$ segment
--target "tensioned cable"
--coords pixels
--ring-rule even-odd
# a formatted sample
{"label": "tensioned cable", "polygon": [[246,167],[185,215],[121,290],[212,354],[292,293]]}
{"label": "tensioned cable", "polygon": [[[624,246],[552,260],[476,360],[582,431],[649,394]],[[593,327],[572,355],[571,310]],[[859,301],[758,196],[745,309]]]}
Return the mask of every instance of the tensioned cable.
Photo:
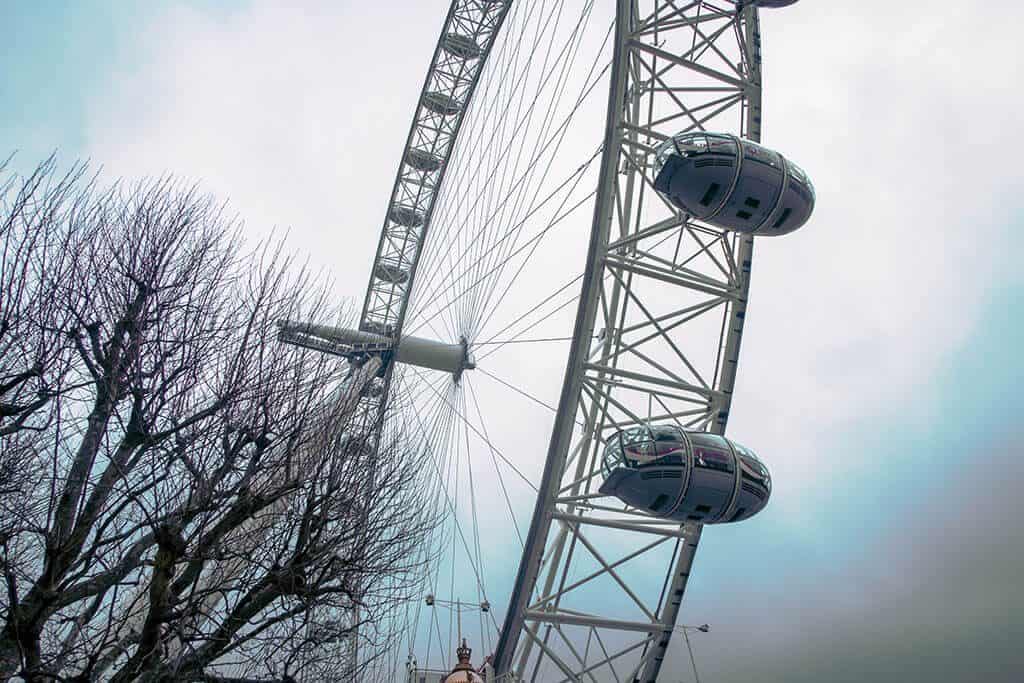
{"label": "tensioned cable", "polygon": [[[468,158],[480,158],[478,165],[490,156],[491,146],[485,147],[483,155],[476,155],[476,149],[485,140],[477,137],[476,125],[481,119],[476,102],[488,102],[482,117],[484,127],[502,105],[501,91],[507,80],[490,76],[495,73],[504,74],[510,70],[509,62],[518,63],[519,55],[533,11],[538,3],[528,3],[529,11],[521,26],[516,41],[503,40],[496,60],[492,58],[485,67],[487,77],[483,79],[483,90],[470,105],[471,110],[467,115],[467,124],[456,142],[457,148],[450,157],[454,160],[464,158],[468,152]],[[452,235],[446,219],[447,203],[443,200],[448,188],[463,187],[470,164],[465,164],[450,175],[443,188],[437,202],[439,209],[438,215],[432,222],[441,227],[441,234],[434,238],[437,243],[454,243],[457,249],[461,241],[461,234]],[[506,23],[505,35],[512,35],[511,26],[519,16],[518,6],[513,8],[513,16]],[[508,93],[504,101],[505,111],[519,86],[517,80],[511,89],[506,89]],[[529,62],[536,48],[535,44],[530,55]],[[491,89],[496,83],[497,87],[492,95]],[[430,261],[432,256],[428,253],[425,260]],[[429,272],[429,268],[420,268]],[[467,143],[471,149],[466,150]],[[455,266],[449,262],[450,268]]]}
{"label": "tensioned cable", "polygon": [[[567,126],[583,102],[600,80],[601,76],[607,71],[609,65],[607,63],[599,75],[591,81],[589,85],[585,85],[582,92],[573,108],[563,121],[560,127],[555,132],[551,139],[548,140],[541,152],[545,151],[558,133]],[[444,278],[434,288],[435,292],[437,287],[444,283]],[[592,66],[591,73],[596,65],[596,60]],[[538,159],[531,163],[535,164]],[[607,40],[607,33],[606,38],[605,43]]]}
{"label": "tensioned cable", "polygon": [[[559,191],[575,178],[579,178],[586,169],[589,161],[578,168],[546,197],[539,205],[534,208],[533,212],[539,211],[545,203],[557,195]],[[448,292],[463,279],[467,276],[469,269],[477,264],[482,256],[465,270],[461,272],[455,280],[449,283],[445,289],[438,292],[429,292],[430,303],[436,303],[437,297]],[[445,306],[437,310],[428,318],[420,321],[409,333],[410,334],[420,329],[429,321],[441,314],[462,296],[465,292],[448,300]],[[532,216],[532,212],[518,224],[513,227],[519,227]],[[502,240],[507,239],[510,235],[506,233]],[[553,227],[554,223],[547,227]],[[474,285],[479,284],[478,280]]]}
{"label": "tensioned cable", "polygon": [[[476,500],[476,484],[473,474],[471,451],[469,440],[469,430],[464,428],[466,462],[469,485],[469,493],[474,545],[477,564],[480,568],[481,584],[487,583],[480,541],[479,521]],[[486,600],[486,595],[478,585],[477,592],[478,603]],[[484,633],[483,613],[479,611],[481,637]],[[466,410],[465,391],[461,394],[463,410]]]}
{"label": "tensioned cable", "polygon": [[[581,279],[584,275],[581,273],[561,286],[552,293],[511,322],[485,341],[481,342],[474,342],[472,346],[499,343],[494,341],[496,337],[504,333],[537,310],[549,301]],[[516,337],[510,338],[515,339]]]}
{"label": "tensioned cable", "polygon": [[[537,147],[540,140],[544,138],[554,110],[560,101],[562,92],[564,94],[564,86],[566,82],[564,78],[567,68],[574,59],[578,50],[579,42],[573,43],[573,39],[578,35],[582,22],[578,20],[573,34],[566,46],[572,47],[571,58],[562,63],[562,69],[556,84],[558,91],[556,95],[551,100],[547,111],[544,118],[544,123],[541,131],[534,143],[534,151],[530,156],[538,158]],[[525,191],[528,186],[528,182],[519,183],[519,189],[512,204],[512,215],[516,214],[525,196]],[[524,173],[524,181],[530,180],[537,167],[535,163],[531,163],[528,167],[528,173]],[[516,163],[513,168],[517,168],[525,147],[521,145],[517,145]],[[509,204],[505,202],[505,206],[502,209],[502,216],[508,211]],[[585,19],[589,6],[580,17]],[[479,299],[479,290],[474,297],[474,299]],[[499,225],[503,220],[503,218],[499,218]],[[486,266],[481,264],[481,268]],[[499,249],[498,254],[502,253]],[[513,245],[515,240],[512,240]],[[563,55],[565,51],[563,48]]]}
{"label": "tensioned cable", "polygon": [[[445,277],[441,278],[431,291],[427,293],[426,298],[429,301],[435,301],[438,293],[444,293],[451,289],[454,283],[449,283],[445,289],[438,292],[438,288],[444,283],[448,282],[449,278],[452,277],[451,272],[445,274]],[[571,180],[575,174],[575,172],[561,184],[555,191],[550,194],[537,206],[525,217],[528,218],[542,207],[544,203],[545,203],[555,196],[560,189]],[[462,270],[455,279],[457,280],[461,279],[465,274],[466,270]],[[581,171],[583,167],[581,167],[577,172]],[[460,257],[465,255],[464,252]],[[420,327],[423,325],[420,322]],[[512,227],[518,227],[517,225]]]}
{"label": "tensioned cable", "polygon": [[[541,24],[547,25],[548,21],[542,21],[537,24],[533,32],[533,38],[530,52],[523,63],[527,68],[521,70],[518,50],[512,64],[505,72],[519,73],[514,85],[508,92],[503,109],[505,113],[496,120],[496,131],[487,136],[491,140],[485,147],[479,163],[484,164],[492,164],[500,146],[493,144],[494,139],[503,139],[505,127],[510,117],[506,114],[514,102],[518,111],[525,96],[516,96],[521,85],[524,89],[527,82],[526,78],[531,66],[536,63],[536,54],[541,42],[542,35],[539,29]],[[461,331],[461,325],[456,318],[465,313],[452,311],[451,314],[456,320],[453,324]],[[479,184],[479,174],[470,176],[475,183]],[[462,245],[463,234],[460,229],[458,244]],[[523,33],[526,33],[528,20],[523,23]],[[479,188],[477,192],[482,192],[490,188]],[[454,268],[457,264],[449,263],[450,267]],[[497,159],[503,159],[505,155],[500,155]],[[550,20],[550,13],[546,19]]]}
{"label": "tensioned cable", "polygon": [[[485,590],[482,581],[480,572],[475,562],[464,532],[457,516],[457,497],[454,503],[452,497],[448,488],[444,485],[444,497],[452,513],[452,518],[462,544],[468,558],[478,584],[482,590]],[[464,416],[462,416],[457,406],[454,406],[454,413],[462,419],[463,423],[476,431]],[[418,374],[420,374],[418,370],[413,366],[408,366]]]}
{"label": "tensioned cable", "polygon": [[[583,32],[588,24],[593,3],[591,2],[584,8],[584,16],[578,21],[574,32],[579,38],[572,47],[572,55],[563,65],[556,84],[558,92],[545,114],[541,131],[534,143],[533,154],[537,155],[540,140],[546,136],[549,128],[554,122],[555,109],[560,103],[569,83],[569,68],[574,64],[581,45]],[[530,201],[524,204],[526,196],[526,183],[522,187],[511,210],[513,216],[535,203],[558,155],[569,127],[563,126],[551,153],[547,164],[538,180]],[[488,285],[476,291],[473,308],[476,312],[466,334],[471,339],[476,336],[484,310],[492,299],[503,268],[499,268],[489,279]],[[492,259],[500,262],[506,253],[514,248],[521,232],[521,228],[503,250],[499,249]],[[584,89],[598,62],[604,47],[603,43],[584,81]],[[527,255],[520,269],[525,266],[533,252]],[[530,172],[531,179],[536,170],[535,166]]]}
{"label": "tensioned cable", "polygon": [[[546,137],[548,129],[553,121],[554,112],[560,104],[568,82],[567,75],[577,56],[583,29],[589,19],[592,3],[588,3],[577,21],[572,33],[552,67],[552,72],[557,68],[562,55],[568,55],[561,64],[560,71],[554,83],[555,91],[549,102],[529,157],[536,157],[540,140]],[[529,186],[538,167],[534,165],[526,174],[526,182],[521,184],[513,202],[506,203],[499,215],[498,224],[504,224],[507,216],[509,222],[515,222],[515,218],[520,211]],[[533,194],[535,201],[556,157],[561,144],[560,138],[555,147]],[[513,178],[517,173],[526,146],[516,146],[515,159],[511,168]],[[469,311],[476,312],[482,290],[477,290],[467,305]],[[525,118],[524,129],[529,130],[536,109],[531,105],[528,116]],[[469,320],[464,320],[461,332],[471,339],[472,335]],[[539,86],[535,99],[539,98],[550,77],[549,73]],[[493,257],[500,260],[503,251],[499,249]],[[510,172],[507,163],[503,175],[508,176]],[[511,249],[516,241],[516,237],[508,244]],[[481,269],[487,269],[487,261],[480,265]],[[547,71],[547,60],[540,71]],[[504,185],[504,179],[499,184],[499,188]],[[552,44],[554,37],[554,29],[552,35]]]}
{"label": "tensioned cable", "polygon": [[[574,106],[558,128],[540,151],[542,153],[546,150],[549,145],[554,141],[556,136],[567,126],[586,98],[600,81],[601,76],[608,70],[609,65],[606,65],[601,71],[584,90]],[[434,300],[438,288],[444,285],[455,271],[450,270],[427,292],[416,299],[430,301]],[[457,260],[459,260],[467,254],[464,249]],[[459,226],[459,230],[465,228],[466,222],[465,221]],[[531,163],[531,165],[536,164],[540,156]],[[516,187],[521,183],[521,179],[518,184],[512,187]],[[494,217],[489,215],[488,220]]]}
{"label": "tensioned cable", "polygon": [[[542,232],[538,233],[506,259],[503,263],[524,250],[534,242],[542,237],[544,233],[548,231],[560,223],[566,217],[590,198],[594,193],[592,192],[561,216],[547,225]],[[422,327],[427,321],[432,319],[439,315],[442,308],[425,320],[419,322],[419,324],[413,328],[412,332],[414,332]],[[578,182],[582,176],[582,172],[586,170],[586,164],[579,168],[575,174]],[[447,302],[444,306],[445,308],[451,305],[451,304],[460,297],[455,297]],[[483,279],[479,279],[469,287],[479,286]],[[561,187],[560,185],[549,197],[553,197]],[[456,283],[452,283],[443,293],[447,292]],[[562,184],[568,183],[573,178],[571,177]]]}
{"label": "tensioned cable", "polygon": [[[479,128],[487,128],[490,116],[496,111],[499,103],[502,108],[502,115],[496,120],[497,132],[489,128],[486,137],[488,143],[485,147],[482,155],[461,156],[461,151],[458,160],[465,159],[470,161],[462,165],[462,173],[468,173],[475,156],[477,160],[476,168],[491,163],[495,155],[502,151],[501,146],[494,143],[495,139],[504,139],[504,130],[509,120],[518,120],[518,116],[508,117],[508,111],[514,101],[517,106],[517,111],[521,110],[522,102],[528,98],[517,95],[521,87],[525,88],[528,82],[526,77],[533,65],[537,63],[536,53],[543,35],[540,31],[542,25],[545,31],[551,24],[551,12],[544,20],[538,22],[530,52],[523,64],[527,69],[518,68],[518,50],[513,58],[514,64],[503,68],[494,68],[488,74],[499,73],[503,76],[488,79],[487,88],[496,83],[500,94],[503,86],[512,83],[512,88],[504,88],[507,94],[503,100],[495,98]],[[478,194],[491,188],[494,184],[488,179],[484,184],[480,183],[481,174],[474,173],[469,176],[479,187]],[[456,213],[469,193],[463,191],[454,205],[443,204],[442,211],[446,208],[453,206]],[[528,26],[529,15],[524,22],[520,35],[519,44]],[[481,133],[475,125],[466,139]],[[459,182],[448,187],[462,189],[464,184]],[[475,117],[472,123],[476,124],[480,119]],[[507,77],[511,73],[516,74],[514,78]]]}
{"label": "tensioned cable", "polygon": [[[431,404],[436,419],[425,421],[420,413],[417,401],[408,401],[416,419],[420,424],[420,431],[426,434],[427,448],[432,455],[431,460],[437,473],[446,472],[446,475],[436,476],[430,479],[434,483],[432,495],[428,494],[428,500],[432,499],[432,505],[422,506],[427,515],[440,508],[441,481],[450,481],[452,471],[449,444],[454,433],[451,427],[455,420],[455,412],[451,400],[441,400]],[[436,582],[439,577],[440,561],[444,548],[450,545],[444,537],[444,524],[440,524],[429,536],[433,537],[439,532],[441,538],[436,542],[429,542],[423,545],[426,563],[435,565],[427,572],[433,577],[427,582],[436,592]],[[420,377],[421,382],[420,393],[424,392],[425,388],[438,391],[433,385],[451,380],[443,375],[435,380],[426,380]],[[440,548],[441,552],[429,557],[429,548]],[[449,385],[448,393],[452,393],[458,389],[455,385]],[[428,660],[433,645],[428,640]],[[398,395],[410,395],[405,391],[401,391]],[[416,637],[414,633],[412,640],[415,644]],[[418,614],[417,625],[421,622]]]}
{"label": "tensioned cable", "polygon": [[506,346],[506,345],[550,318],[562,310],[566,307],[579,299],[580,294],[578,293],[565,301],[536,321],[532,323],[504,343],[496,345],[491,349],[477,359],[477,364],[481,362]]}
{"label": "tensioned cable", "polygon": [[[444,457],[439,463],[436,455],[439,449],[434,446],[427,446],[434,454],[435,466],[438,470],[447,472],[447,475],[433,479],[443,483],[434,490],[439,498],[443,488],[452,489],[450,484],[453,471],[458,472],[454,468],[461,458],[452,458]],[[444,438],[440,447],[440,453],[445,454],[451,452],[442,444],[447,443],[451,443],[451,439],[454,435],[454,431],[448,428],[442,428],[439,435],[436,427],[432,423],[428,430],[428,434],[433,431],[433,436],[435,441],[439,440],[438,436]],[[449,400],[438,401],[434,406],[434,410],[440,415],[446,414],[452,421],[458,408]],[[440,392],[435,385],[447,380],[447,377],[443,376],[436,380],[427,380],[421,377],[421,381],[420,394],[425,391],[424,387],[440,395]],[[437,560],[441,560],[443,556],[446,552],[444,548],[450,547],[450,542],[442,538],[439,544],[441,548],[441,552],[437,556]],[[421,422],[421,429],[423,420],[414,401],[409,401],[411,407],[416,414],[416,419]],[[449,502],[455,517],[457,518],[458,500]],[[439,579],[442,562],[436,564],[437,569],[432,573]],[[474,541],[475,548],[479,551],[480,547],[478,537]],[[445,412],[438,408],[445,405],[451,409]],[[478,561],[478,566],[482,566],[480,563],[481,552],[477,552]],[[415,643],[415,634],[409,637],[411,643]],[[436,579],[432,579],[430,582],[435,588],[436,593]],[[463,401],[461,405],[465,406],[464,397],[460,393],[459,398]],[[440,627],[439,623],[434,625],[435,631],[439,631]],[[428,662],[429,660],[429,652],[432,648],[432,642],[428,646]],[[451,467],[444,465],[445,462],[452,463]],[[449,395],[454,389],[454,385],[449,390]],[[456,443],[461,445],[460,441],[456,438]],[[419,624],[419,615],[415,621]],[[452,561],[455,562],[454,555]],[[415,374],[419,375],[418,370]],[[466,433],[468,439],[468,430]],[[407,395],[404,391],[402,394]]]}
{"label": "tensioned cable", "polygon": [[[449,501],[452,521],[461,538],[464,552],[469,556],[471,565],[475,566],[471,552],[467,544],[459,517],[460,489],[460,483],[462,463],[462,442],[459,432],[466,430],[457,424],[455,428],[454,439],[454,456],[452,462],[455,475],[454,487],[445,492],[446,497]],[[460,564],[457,560],[457,550],[453,536],[450,548],[450,563],[449,584],[447,599],[452,599],[456,594],[456,581]],[[454,643],[452,628],[454,619],[452,612],[449,608],[448,613],[449,644]],[[454,410],[458,411],[463,402],[463,397],[460,392],[456,397],[456,406]],[[481,581],[478,574],[477,584],[480,585]],[[455,634],[457,639],[459,634]]]}
{"label": "tensioned cable", "polygon": [[518,393],[528,399],[547,409],[553,413],[557,413],[557,409],[549,404],[531,395],[527,392],[517,387],[489,372],[482,367],[478,367],[477,370],[510,389]]}
{"label": "tensioned cable", "polygon": [[[488,440],[485,439],[485,442],[494,449],[496,454],[528,485],[537,493],[537,487],[510,461]],[[455,413],[460,419],[464,420],[469,427],[482,439],[484,439],[483,435],[477,431],[475,427],[456,409]],[[411,366],[415,370],[415,366]]]}
{"label": "tensioned cable", "polygon": [[[536,246],[552,228],[560,224],[579,208],[587,203],[594,193],[592,192],[580,200],[568,210],[552,219],[544,228],[499,263],[489,272],[482,275],[459,295],[456,299],[464,296],[486,282],[491,272],[502,269],[505,265],[528,248],[532,248],[526,259],[534,252]],[[576,180],[572,189],[578,184],[583,175],[579,175]],[[521,273],[522,267],[517,271],[515,278]],[[559,207],[564,206],[564,202]]]}
{"label": "tensioned cable", "polygon": [[[559,1],[553,8],[546,21],[536,26],[534,38],[535,44],[539,44],[547,30],[548,26],[552,26],[551,35],[544,53],[541,72],[546,68],[554,41],[555,31],[564,3]],[[506,153],[499,156],[499,162],[495,169],[500,169],[497,182],[489,185],[485,196],[486,200],[479,208],[477,215],[481,216],[490,213],[496,191],[492,190],[497,187],[497,193],[502,192],[509,169],[509,160],[513,155]],[[509,119],[519,121],[523,105],[526,100],[531,98],[525,96],[516,98],[516,113],[511,117],[503,117],[496,135],[496,139],[504,139],[504,135]],[[524,72],[524,82],[538,62],[535,58],[527,59]],[[461,312],[463,319],[467,312],[469,301],[464,299]],[[460,333],[464,330],[464,320],[460,320]],[[529,117],[527,117],[524,126],[529,128]],[[536,99],[539,94],[539,90],[532,99]],[[531,105],[528,111],[534,110]],[[552,15],[556,16],[552,22]],[[500,217],[497,222],[502,223]],[[492,150],[496,147],[491,145]]]}
{"label": "tensioned cable", "polygon": [[[431,510],[439,509],[441,500],[444,483],[450,481],[452,471],[451,466],[450,450],[447,445],[451,443],[454,432],[451,427],[454,423],[454,406],[448,401],[438,401],[449,409],[445,412],[448,417],[447,426],[441,430],[443,447],[440,451],[442,458],[440,463],[435,457],[431,459],[435,470],[439,475],[442,471],[446,474],[432,478],[436,484],[433,497],[432,505],[427,507]],[[454,529],[450,540],[443,530],[448,526],[442,522],[436,529],[440,534],[440,539],[428,546],[438,549],[432,560],[427,556],[427,561],[434,563],[433,571],[428,570],[428,575],[432,576],[428,581],[431,591],[437,593],[437,583],[441,575],[441,569],[446,551],[454,537]],[[435,623],[439,639],[438,644],[443,647],[439,623]],[[423,421],[415,406],[411,406],[417,421]],[[436,610],[432,610],[432,621],[436,619]],[[455,390],[455,385],[450,385],[449,394]],[[430,645],[428,641],[428,662],[430,655]],[[432,634],[428,629],[428,633],[432,640]]]}
{"label": "tensioned cable", "polygon": [[[565,341],[570,341],[575,337],[569,336],[557,337],[541,338],[521,340],[507,340],[483,342],[475,342],[471,345],[474,347],[491,344],[510,344],[533,343]],[[594,335],[594,339],[598,336]]]}
{"label": "tensioned cable", "polygon": [[[497,477],[503,494],[513,527],[515,529],[521,548],[525,545],[513,510],[508,492],[500,469],[498,465],[494,450],[489,448],[495,473]],[[471,383],[467,380],[468,393],[473,401],[483,433],[487,439],[486,443],[490,443],[485,421],[483,419],[483,415]]]}
{"label": "tensioned cable", "polygon": [[[449,402],[445,401],[438,401],[435,405],[435,417],[431,423],[428,440],[426,447],[431,454],[430,459],[439,470],[448,468],[437,463],[438,454],[448,454],[447,444],[451,433],[450,426],[439,427],[440,424],[451,425],[454,419],[454,413]],[[435,547],[430,540],[439,532],[442,536],[441,543],[442,547],[447,543],[443,538],[443,525],[439,525],[428,534],[428,542],[422,545],[420,551],[423,562],[428,564],[428,585],[434,589],[439,570],[439,565],[432,573],[429,567],[431,561],[431,548]],[[436,485],[437,479],[432,479],[435,483],[433,492],[428,493],[428,499],[432,499],[432,505],[422,513],[426,515],[437,509],[440,495],[439,486]],[[416,626],[411,637],[410,651],[414,648],[417,634],[419,630],[421,604],[417,608]],[[427,660],[429,661],[432,644],[432,634],[428,626]],[[411,404],[410,408],[420,420],[415,404]],[[431,437],[437,441],[430,441]],[[437,446],[431,445],[437,442]]]}
{"label": "tensioned cable", "polygon": [[[500,343],[494,341],[496,337],[503,334],[542,306],[563,291],[582,278],[583,274],[581,273],[561,286],[552,293],[494,334],[482,342],[473,342],[471,346],[477,346],[495,343]],[[512,342],[541,321],[537,321],[525,330],[521,331],[501,344]],[[650,248],[655,249],[673,236],[670,232],[653,244]],[[559,309],[577,299],[579,295],[560,305]],[[555,312],[553,311],[543,318],[545,319]],[[477,360],[481,360],[491,353],[489,353]]]}

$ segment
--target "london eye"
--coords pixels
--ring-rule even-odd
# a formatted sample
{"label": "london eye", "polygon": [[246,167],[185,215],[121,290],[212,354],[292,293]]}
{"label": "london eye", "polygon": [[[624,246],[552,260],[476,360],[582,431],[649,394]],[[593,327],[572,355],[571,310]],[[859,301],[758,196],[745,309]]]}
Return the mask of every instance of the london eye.
{"label": "london eye", "polygon": [[441,510],[444,519],[424,552],[423,593],[395,617],[388,655],[374,664],[376,680],[402,680],[411,671],[445,670],[463,637],[489,655],[487,676],[506,681],[655,681],[679,631],[679,613],[704,525],[742,521],[765,507],[771,494],[770,453],[754,454],[740,435],[725,437],[738,368],[756,238],[782,236],[804,225],[814,208],[814,189],[807,174],[783,153],[762,145],[761,11],[795,1],[659,0],[452,0],[433,54],[390,196],[357,328],[339,328],[322,321],[282,321],[281,339],[347,358],[354,369],[347,388],[362,423],[376,439],[390,431],[408,433],[427,459],[428,494],[410,514]]}

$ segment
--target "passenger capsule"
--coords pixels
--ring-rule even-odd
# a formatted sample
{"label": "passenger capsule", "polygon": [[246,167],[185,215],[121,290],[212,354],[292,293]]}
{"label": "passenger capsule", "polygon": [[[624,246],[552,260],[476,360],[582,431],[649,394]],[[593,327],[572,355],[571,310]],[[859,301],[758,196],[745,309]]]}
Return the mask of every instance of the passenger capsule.
{"label": "passenger capsule", "polygon": [[475,59],[479,57],[481,53],[480,47],[477,44],[471,37],[453,33],[448,33],[442,38],[441,43],[444,50],[450,54],[465,60]]}
{"label": "passenger capsule", "polygon": [[678,135],[657,146],[655,164],[655,188],[673,204],[697,219],[722,228],[758,235],[781,235],[794,231],[808,220],[815,205],[815,191],[808,177],[799,167],[776,152],[747,140],[724,134],[697,132]]}
{"label": "passenger capsule", "polygon": [[422,101],[424,106],[429,110],[437,114],[448,116],[458,113],[462,107],[461,103],[457,100],[441,92],[432,91],[424,94]]}
{"label": "passenger capsule", "polygon": [[431,172],[438,170],[441,165],[441,159],[437,156],[427,151],[413,148],[410,148],[405,155],[405,160],[408,165],[420,171]]}
{"label": "passenger capsule", "polygon": [[408,271],[398,266],[384,263],[380,263],[375,267],[374,272],[375,276],[379,279],[394,284],[402,284],[408,280]]}
{"label": "passenger capsule", "polygon": [[423,213],[412,207],[401,205],[396,205],[391,207],[388,213],[389,218],[392,222],[405,227],[417,227],[423,224],[425,218]]}
{"label": "passenger capsule", "polygon": [[765,507],[772,489],[768,470],[752,451],[719,435],[686,430],[672,425],[645,425],[620,431],[606,442],[603,460],[604,481],[600,488],[601,493],[615,496],[629,505],[660,517],[680,521],[695,521],[707,524],[739,521],[751,517]]}

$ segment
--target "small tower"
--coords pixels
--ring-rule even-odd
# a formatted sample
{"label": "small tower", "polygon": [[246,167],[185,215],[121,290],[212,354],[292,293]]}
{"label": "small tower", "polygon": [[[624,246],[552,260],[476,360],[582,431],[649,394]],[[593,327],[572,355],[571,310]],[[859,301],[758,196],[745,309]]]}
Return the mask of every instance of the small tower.
{"label": "small tower", "polygon": [[474,670],[470,662],[472,651],[468,646],[466,641],[463,637],[461,646],[457,648],[457,653],[458,662],[449,675],[440,682],[442,683],[484,683],[483,677]]}

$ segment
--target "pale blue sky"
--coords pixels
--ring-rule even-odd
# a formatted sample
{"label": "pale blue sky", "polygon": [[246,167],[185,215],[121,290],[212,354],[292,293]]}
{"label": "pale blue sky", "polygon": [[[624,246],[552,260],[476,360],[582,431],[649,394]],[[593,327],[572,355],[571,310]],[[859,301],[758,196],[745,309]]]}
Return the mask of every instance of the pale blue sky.
{"label": "pale blue sky", "polygon": [[[1021,383],[1024,379],[1024,280],[1016,247],[1024,223],[1019,118],[1024,98],[1016,84],[1024,65],[1013,28],[1024,23],[1019,3],[987,3],[984,17],[962,2],[824,4],[807,1],[765,18],[766,140],[781,146],[811,172],[820,193],[816,217],[798,236],[758,247],[751,306],[730,433],[760,451],[776,476],[772,506],[751,522],[706,530],[684,608],[684,621],[714,625],[694,642],[701,671],[708,681],[972,681],[1012,681],[1024,678],[1024,656],[1013,645],[1024,640],[1024,536],[1018,515],[1024,482]],[[230,200],[257,236],[290,225],[293,246],[356,293],[365,279],[375,234],[324,250],[324,225],[378,224],[445,2],[394,4],[402,19],[387,37],[375,32],[390,19],[387,8],[347,2],[289,11],[265,2],[37,2],[1,1],[0,157],[16,151],[15,167],[26,169],[55,149],[64,163],[83,157],[123,178],[168,171],[194,179]]]}

